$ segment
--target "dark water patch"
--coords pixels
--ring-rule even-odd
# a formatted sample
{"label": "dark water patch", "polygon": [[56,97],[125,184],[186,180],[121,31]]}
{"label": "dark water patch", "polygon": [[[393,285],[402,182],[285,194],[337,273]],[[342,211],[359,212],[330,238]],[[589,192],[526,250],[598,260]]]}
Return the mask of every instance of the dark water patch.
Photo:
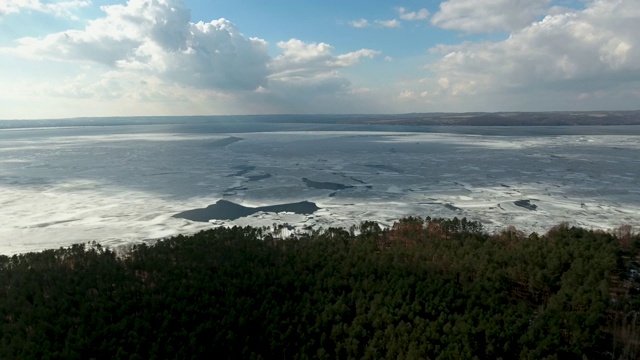
{"label": "dark water patch", "polygon": [[443,203],[436,201],[431,201],[429,202],[421,202],[418,204],[425,205],[439,205],[444,207],[449,210],[458,212],[462,212],[462,209],[455,206],[451,204],[447,203]]}
{"label": "dark water patch", "polygon": [[320,182],[311,180],[306,178],[302,178],[302,180],[305,184],[308,187],[317,189],[336,190],[342,190],[351,188],[355,187],[351,185],[346,185],[338,183],[328,182]]}
{"label": "dark water patch", "polygon": [[249,176],[247,176],[248,181],[254,182],[252,181],[257,181],[269,178],[273,175],[266,173],[264,174]]}
{"label": "dark water patch", "polygon": [[427,202],[420,202],[417,204],[422,205],[437,205],[445,207],[446,209],[460,213],[462,212],[462,209],[451,204],[447,203],[443,203],[436,201],[431,201]]}
{"label": "dark water patch", "polygon": [[247,207],[225,200],[219,200],[214,204],[204,208],[189,210],[173,215],[173,217],[186,219],[191,221],[206,222],[210,220],[235,220],[239,218],[249,216],[258,212],[290,212],[298,214],[311,214],[320,209],[315,203],[307,201],[259,207]]}
{"label": "dark water patch", "polygon": [[248,188],[244,186],[236,186],[238,187],[234,187],[226,189],[227,192],[234,191],[244,191],[248,190]]}
{"label": "dark water patch", "polygon": [[387,171],[399,173],[403,173],[405,172],[401,169],[399,169],[390,165],[380,164],[367,164],[366,167],[368,167],[377,169]]}
{"label": "dark water patch", "polygon": [[260,173],[253,175],[247,175],[247,174],[256,170],[256,166],[248,165],[239,165],[232,168],[239,170],[234,173],[226,176],[229,177],[240,177],[244,176],[250,181],[257,181],[271,177],[272,175],[268,173]]}
{"label": "dark water patch", "polygon": [[182,174],[182,172],[159,172],[157,173],[153,173],[147,174],[144,176],[158,176],[169,175]]}
{"label": "dark water patch", "polygon": [[55,225],[78,221],[77,219],[72,219],[68,220],[64,220],[47,222],[46,222],[33,225],[33,227],[41,228],[50,226]]}
{"label": "dark water patch", "polygon": [[447,203],[448,204],[444,204],[443,206],[448,209],[453,211],[460,212],[462,211],[462,209],[455,206]]}
{"label": "dark water patch", "polygon": [[239,170],[235,173],[227,176],[229,177],[242,176],[250,172],[255,170],[256,168],[255,166],[247,165],[241,165],[239,166],[232,167]]}
{"label": "dark water patch", "polygon": [[366,184],[366,182],[360,179],[353,177],[348,177],[352,180],[361,184]]}
{"label": "dark water patch", "polygon": [[518,201],[514,201],[514,203],[515,205],[526,209],[532,211],[536,211],[537,207],[537,205],[530,203],[530,200],[516,200]]}
{"label": "dark water patch", "polygon": [[223,193],[224,196],[231,196],[236,195],[238,191],[247,191],[248,189],[247,187],[241,186],[237,186],[239,187],[234,187],[226,189]]}
{"label": "dark water patch", "polygon": [[501,186],[506,188],[510,188],[510,186],[509,185],[501,184],[500,183]]}
{"label": "dark water patch", "polygon": [[204,145],[206,147],[213,147],[211,148],[224,147],[230,145],[234,143],[239,142],[245,140],[242,138],[237,137],[233,136],[231,136],[225,138],[211,141],[207,141]]}

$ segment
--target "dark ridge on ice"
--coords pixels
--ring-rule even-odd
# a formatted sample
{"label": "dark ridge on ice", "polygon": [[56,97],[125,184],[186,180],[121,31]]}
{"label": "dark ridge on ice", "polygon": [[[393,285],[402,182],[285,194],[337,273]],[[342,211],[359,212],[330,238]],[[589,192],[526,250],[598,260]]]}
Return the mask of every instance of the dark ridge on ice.
{"label": "dark ridge on ice", "polygon": [[317,189],[338,190],[342,190],[352,188],[355,186],[340,184],[341,183],[325,182],[320,182],[311,180],[306,178],[302,178],[302,180],[306,185],[308,187]]}
{"label": "dark ridge on ice", "polygon": [[241,176],[242,176],[254,170],[255,170],[256,167],[255,166],[239,165],[241,166],[236,166],[232,168],[237,169],[239,170],[236,173],[228,175],[228,177]]}
{"label": "dark ridge on ice", "polygon": [[248,181],[257,181],[269,178],[273,175],[266,173],[265,174],[261,174],[257,175],[247,176]]}
{"label": "dark ridge on ice", "polygon": [[253,175],[246,175],[256,170],[256,166],[248,165],[239,165],[232,168],[239,170],[237,172],[226,176],[229,177],[238,177],[243,176],[247,178],[250,182],[254,181],[258,181],[263,179],[270,178],[272,175],[268,173],[264,173],[260,174],[260,173]]}
{"label": "dark ridge on ice", "polygon": [[513,203],[517,206],[527,209],[527,210],[536,211],[537,207],[537,205],[533,204],[530,203],[530,200],[518,200]]}
{"label": "dark ridge on ice", "polygon": [[360,179],[356,178],[352,176],[350,177],[348,177],[352,180],[361,184],[366,184],[366,182]]}
{"label": "dark ridge on ice", "polygon": [[377,169],[387,171],[399,173],[403,173],[405,172],[401,169],[396,168],[390,165],[378,164],[367,164],[366,167],[368,167]]}
{"label": "dark ridge on ice", "polygon": [[214,204],[204,208],[189,210],[173,215],[173,217],[186,219],[192,221],[207,222],[210,220],[233,220],[251,215],[258,212],[290,212],[298,214],[310,214],[320,209],[315,203],[307,201],[259,207],[247,207],[225,200],[219,200]]}
{"label": "dark ridge on ice", "polygon": [[462,211],[462,209],[450,204],[444,204],[443,206],[448,209],[453,211],[460,212]]}
{"label": "dark ridge on ice", "polygon": [[224,147],[243,140],[245,139],[233,136],[231,136],[221,139],[217,140],[209,141],[204,145],[207,147]]}

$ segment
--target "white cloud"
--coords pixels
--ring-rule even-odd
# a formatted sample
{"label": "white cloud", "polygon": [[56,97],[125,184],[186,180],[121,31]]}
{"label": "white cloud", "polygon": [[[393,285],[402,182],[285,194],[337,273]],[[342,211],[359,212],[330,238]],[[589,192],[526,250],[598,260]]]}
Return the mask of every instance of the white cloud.
{"label": "white cloud", "polygon": [[375,50],[367,49],[361,49],[356,51],[336,56],[331,63],[335,66],[342,67],[348,67],[352,66],[356,64],[363,58],[372,58],[380,54],[380,52]]}
{"label": "white cloud", "polygon": [[362,87],[358,88],[351,88],[349,91],[350,94],[367,94],[371,92],[371,89],[367,87]]}
{"label": "white cloud", "polygon": [[318,43],[306,43],[297,39],[291,39],[288,41],[283,41],[276,43],[283,53],[275,59],[275,63],[286,66],[292,64],[307,64],[313,62],[324,62],[331,58],[331,52],[333,48],[328,44],[322,42]]}
{"label": "white cloud", "polygon": [[390,28],[395,28],[400,27],[401,23],[396,19],[392,19],[390,20],[376,20],[375,23],[383,27]]}
{"label": "white cloud", "polygon": [[[396,28],[401,26],[401,22],[396,19],[391,19],[389,20],[374,20],[373,23],[379,27],[392,28]],[[361,19],[349,22],[349,25],[355,28],[365,28],[370,26],[373,24],[368,20],[363,18]]]}
{"label": "white cloud", "polygon": [[416,94],[413,91],[409,90],[404,90],[400,92],[397,97],[400,100],[412,100],[416,98]]}
{"label": "white cloud", "polygon": [[39,0],[3,0],[0,4],[0,17],[21,12],[23,10],[28,10],[54,14],[57,16],[66,16],[74,19],[78,18],[73,13],[76,9],[90,5],[90,1],[82,0],[76,0],[62,1],[50,3],[43,3]]}
{"label": "white cloud", "polygon": [[265,85],[267,80],[270,58],[268,54],[268,45],[264,40],[244,37],[233,24],[226,20],[220,19],[205,24],[199,23],[191,26],[192,37],[188,43],[188,51],[180,52],[170,52],[167,57],[170,66],[166,74],[168,78],[177,83],[183,82],[188,85],[206,88],[212,88],[234,90],[252,90]]}
{"label": "white cloud", "polygon": [[188,102],[185,89],[173,84],[169,84],[156,77],[141,74],[134,72],[115,70],[102,73],[87,69],[75,77],[55,83],[46,82],[40,84],[35,88],[35,92],[60,98],[85,99],[92,99],[104,102],[117,101],[124,99],[142,102],[162,102],[167,103]]}
{"label": "white cloud", "polygon": [[[298,84],[304,83],[308,81],[315,82],[329,81],[335,83],[340,76],[337,72],[338,69],[352,66],[356,64],[363,58],[371,58],[379,54],[378,50],[362,49],[356,51],[335,56],[332,55],[333,47],[325,43],[306,43],[297,39],[290,39],[289,41],[277,43],[282,53],[273,60],[269,67],[271,74],[269,79],[280,82],[288,82]],[[345,83],[345,79],[337,82]]]}
{"label": "white cloud", "polygon": [[360,18],[362,19],[351,21],[350,20],[349,25],[355,28],[364,28],[369,26],[370,25],[368,20],[363,18]]}
{"label": "white cloud", "polygon": [[537,18],[547,13],[550,0],[485,0],[481,1],[473,0],[448,0],[441,3],[439,11],[432,16],[431,21],[433,25],[450,30],[456,30],[471,33],[483,33],[501,31],[512,31],[521,29],[531,24]]}
{"label": "white cloud", "polygon": [[357,100],[362,96],[367,96],[369,92],[351,88],[351,82],[341,71],[354,66],[364,59],[375,57],[380,52],[368,49],[364,49],[342,54],[333,54],[335,49],[327,43],[309,43],[296,39],[276,43],[282,54],[272,59],[268,67],[269,72],[268,85],[242,98],[243,104],[251,104],[253,111],[265,113],[300,112],[330,113],[335,112],[351,112],[355,109],[367,109]]}
{"label": "white cloud", "polygon": [[423,20],[427,19],[429,15],[429,11],[427,9],[423,8],[417,11],[409,12],[403,7],[400,7],[396,9],[398,13],[400,18],[403,20],[410,21]]}

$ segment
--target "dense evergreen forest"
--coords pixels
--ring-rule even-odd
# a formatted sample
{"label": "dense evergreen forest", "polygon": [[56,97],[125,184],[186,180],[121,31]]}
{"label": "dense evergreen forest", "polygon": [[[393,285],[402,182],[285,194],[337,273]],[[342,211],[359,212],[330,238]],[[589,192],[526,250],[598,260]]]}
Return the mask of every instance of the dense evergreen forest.
{"label": "dense evergreen forest", "polygon": [[545,359],[639,359],[640,355],[640,280],[637,273],[640,259],[640,237],[625,227],[609,233],[559,225],[544,235],[526,235],[513,229],[489,236],[478,223],[456,218],[451,220],[409,217],[384,230],[371,221],[349,230],[332,228],[280,239],[276,232],[261,228],[219,228],[188,236],[178,236],[149,245],[136,245],[120,253],[94,243],[9,257],[0,255],[0,359],[308,359]]}

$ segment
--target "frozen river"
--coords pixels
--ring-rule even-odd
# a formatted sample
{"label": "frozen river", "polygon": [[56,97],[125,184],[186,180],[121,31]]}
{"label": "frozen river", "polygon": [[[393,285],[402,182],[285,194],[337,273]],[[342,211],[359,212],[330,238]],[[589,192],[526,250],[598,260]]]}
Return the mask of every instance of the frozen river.
{"label": "frozen river", "polygon": [[[640,127],[518,127],[484,128],[329,126],[306,124],[182,124],[69,127],[61,128],[0,130],[0,253],[11,254],[93,241],[112,246],[155,239],[224,224],[267,226],[284,222],[297,229],[337,226],[349,227],[363,220],[373,220],[388,226],[401,216],[464,217],[481,221],[490,232],[513,225],[522,230],[543,232],[561,222],[592,228],[607,229],[627,224],[640,227]],[[174,215],[214,204],[220,200],[252,209],[242,216],[213,222],[191,221]],[[300,213],[284,212],[273,204],[314,203],[320,209]]]}

